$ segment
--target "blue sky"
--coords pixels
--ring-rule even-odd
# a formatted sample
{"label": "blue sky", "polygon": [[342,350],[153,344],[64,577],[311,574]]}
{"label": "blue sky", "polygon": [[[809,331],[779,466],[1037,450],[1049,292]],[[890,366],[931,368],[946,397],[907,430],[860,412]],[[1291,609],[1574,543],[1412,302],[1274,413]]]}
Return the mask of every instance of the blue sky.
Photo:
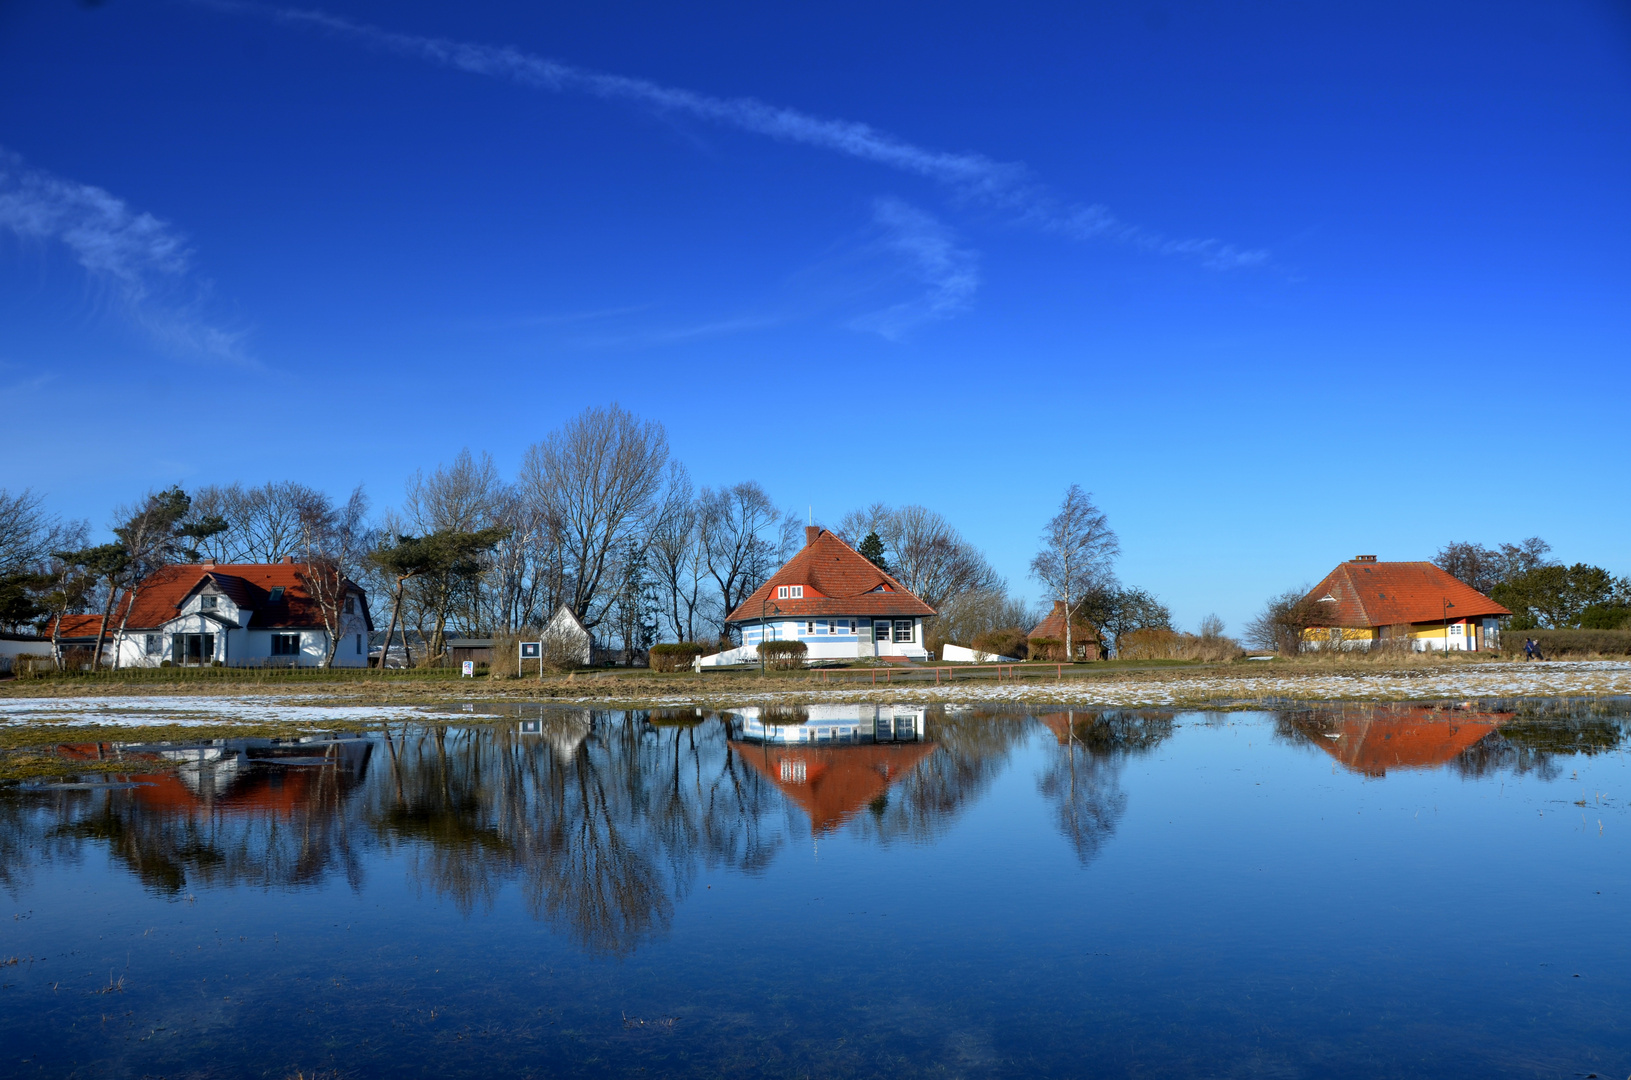
{"label": "blue sky", "polygon": [[406,476],[471,446],[512,470],[526,446],[587,405],[614,401],[662,422],[699,484],[758,478],[781,504],[830,520],[871,501],[924,503],[945,513],[1022,591],[1039,529],[1071,481],[1092,491],[1123,539],[1122,578],[1157,591],[1187,626],[1215,610],[1236,630],[1269,593],[1312,580],[1354,553],[1424,559],[1446,541],[1547,537],[1558,556],[1630,572],[1631,14],[1623,4],[1038,4],[550,5],[341,2],[303,10],[198,2],[0,2],[0,485],[45,490],[57,511],[103,524],[112,505],[155,485],[291,478],[395,502]]}

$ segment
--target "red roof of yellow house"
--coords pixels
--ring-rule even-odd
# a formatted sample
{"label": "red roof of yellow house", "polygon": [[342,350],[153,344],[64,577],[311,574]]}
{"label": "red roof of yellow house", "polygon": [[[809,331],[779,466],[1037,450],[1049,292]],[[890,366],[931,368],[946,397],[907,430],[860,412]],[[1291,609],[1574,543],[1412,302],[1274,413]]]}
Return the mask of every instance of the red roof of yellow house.
{"label": "red roof of yellow house", "polygon": [[738,757],[772,782],[809,815],[813,834],[832,831],[910,772],[937,748],[931,743],[882,744],[824,747],[766,745],[738,750]]}
{"label": "red roof of yellow house", "polygon": [[1383,777],[1389,769],[1409,768],[1422,769],[1445,765],[1495,731],[1500,724],[1511,718],[1511,713],[1474,713],[1418,707],[1393,710],[1374,710],[1338,717],[1309,738],[1346,768],[1370,776]]}
{"label": "red roof of yellow house", "polygon": [[1318,625],[1349,628],[1378,627],[1508,615],[1512,612],[1430,562],[1378,562],[1368,556],[1340,564],[1308,594],[1306,601],[1314,604],[1320,614]]}
{"label": "red roof of yellow house", "polygon": [[[729,614],[726,622],[743,622],[759,619],[764,612],[799,617],[842,615],[907,617],[936,615],[936,611],[830,531],[819,527],[806,528],[806,546]],[[782,586],[802,586],[802,598],[779,598],[778,589]]]}

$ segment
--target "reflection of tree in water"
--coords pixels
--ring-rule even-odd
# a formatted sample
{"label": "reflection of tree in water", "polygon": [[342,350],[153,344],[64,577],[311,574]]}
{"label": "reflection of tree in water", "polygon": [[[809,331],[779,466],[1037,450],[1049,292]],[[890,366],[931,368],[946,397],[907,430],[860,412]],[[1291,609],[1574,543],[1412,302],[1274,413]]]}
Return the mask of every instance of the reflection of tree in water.
{"label": "reflection of tree in water", "polygon": [[1120,776],[1129,757],[1152,750],[1173,733],[1171,714],[1116,712],[1066,712],[1036,717],[1055,733],[1058,743],[1055,754],[1038,779],[1038,789],[1053,805],[1056,824],[1085,867],[1099,854],[1125,810],[1128,798],[1120,787]]}
{"label": "reflection of tree in water", "polygon": [[368,813],[384,840],[412,848],[414,877],[467,911],[491,903],[502,882],[517,879],[529,911],[595,951],[625,953],[669,926],[675,899],[685,896],[699,866],[725,865],[750,872],[765,866],[782,840],[764,827],[778,801],[760,778],[735,763],[719,723],[653,726],[645,714],[576,712],[551,714],[537,735],[522,735],[512,728],[473,728],[453,734],[433,730],[401,735],[391,743],[391,783],[375,787]]}
{"label": "reflection of tree in water", "polygon": [[1503,771],[1534,775],[1543,780],[1552,780],[1562,775],[1562,767],[1555,759],[1561,756],[1589,756],[1616,751],[1627,738],[1631,720],[1623,714],[1623,705],[1612,711],[1591,703],[1561,702],[1523,708],[1495,734],[1457,758],[1453,765],[1464,778],[1481,777]]}
{"label": "reflection of tree in water", "polygon": [[926,716],[926,737],[934,746],[934,752],[921,761],[911,772],[868,804],[867,812],[856,816],[850,825],[851,831],[888,843],[900,840],[922,843],[943,834],[960,811],[974,802],[1004,765],[1014,746],[1023,739],[1030,719],[1021,713],[971,709],[931,709]]}

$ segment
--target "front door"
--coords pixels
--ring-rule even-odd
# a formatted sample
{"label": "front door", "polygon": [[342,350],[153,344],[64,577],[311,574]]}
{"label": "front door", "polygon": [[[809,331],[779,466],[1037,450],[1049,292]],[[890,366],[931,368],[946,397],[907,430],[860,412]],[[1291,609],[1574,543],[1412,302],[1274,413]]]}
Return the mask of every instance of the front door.
{"label": "front door", "polygon": [[887,651],[882,647],[889,643],[891,639],[890,629],[892,624],[886,619],[874,619],[873,626],[874,643],[878,648],[879,655],[883,655]]}

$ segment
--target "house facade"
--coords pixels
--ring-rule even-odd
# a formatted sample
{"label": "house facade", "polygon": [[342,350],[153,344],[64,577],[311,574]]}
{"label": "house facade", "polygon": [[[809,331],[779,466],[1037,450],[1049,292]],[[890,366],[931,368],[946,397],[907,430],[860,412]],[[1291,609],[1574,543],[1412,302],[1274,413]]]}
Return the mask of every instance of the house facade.
{"label": "house facade", "polygon": [[[1078,615],[1071,623],[1071,645],[1075,654],[1074,661],[1096,661],[1102,658],[1104,652],[1101,637],[1096,628]],[[1066,637],[1065,606],[1063,601],[1055,600],[1051,612],[1027,634],[1028,641],[1056,641],[1062,650]],[[1032,659],[1041,658],[1033,654]]]}
{"label": "house facade", "polygon": [[925,646],[924,621],[936,611],[826,528],[806,528],[806,545],[758,589],[726,616],[726,631],[739,636],[740,647],[701,660],[703,666],[758,661],[757,645],[767,641],[801,641],[807,646],[806,661],[876,658],[922,661],[930,658]]}
{"label": "house facade", "polygon": [[[116,606],[107,624],[103,662],[123,667],[194,666],[321,666],[335,644],[334,667],[367,667],[369,654],[368,635],[373,628],[364,590],[345,581],[338,621],[338,642],[332,642],[320,607],[307,589],[308,568],[290,559],[278,564],[193,564],[162,567]],[[59,642],[67,648],[93,647],[102,622],[100,615],[66,615],[57,629]]]}
{"label": "house facade", "polygon": [[1407,639],[1413,651],[1470,651],[1499,648],[1499,620],[1512,612],[1430,562],[1380,562],[1368,554],[1340,564],[1305,597],[1303,606],[1314,610],[1313,625],[1302,632],[1305,645],[1311,648],[1369,648],[1382,641]]}

